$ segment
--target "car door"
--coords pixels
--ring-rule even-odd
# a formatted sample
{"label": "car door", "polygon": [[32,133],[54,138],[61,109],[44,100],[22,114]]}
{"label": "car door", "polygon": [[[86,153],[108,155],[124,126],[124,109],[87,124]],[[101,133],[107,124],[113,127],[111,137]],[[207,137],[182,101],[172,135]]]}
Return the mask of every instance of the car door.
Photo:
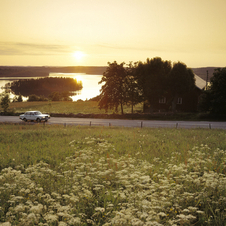
{"label": "car door", "polygon": [[30,120],[30,113],[28,112],[27,111],[24,115],[24,117],[26,120]]}
{"label": "car door", "polygon": [[30,115],[30,120],[35,120],[35,117],[34,112],[31,112]]}

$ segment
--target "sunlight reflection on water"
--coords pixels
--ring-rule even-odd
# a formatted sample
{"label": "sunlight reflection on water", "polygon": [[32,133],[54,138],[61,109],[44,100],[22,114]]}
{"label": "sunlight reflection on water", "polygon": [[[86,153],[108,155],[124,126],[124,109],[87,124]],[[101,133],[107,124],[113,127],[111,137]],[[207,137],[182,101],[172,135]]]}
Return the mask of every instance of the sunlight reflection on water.
{"label": "sunlight reflection on water", "polygon": [[72,101],[76,101],[80,99],[83,100],[87,100],[91,98],[95,97],[100,94],[100,90],[103,84],[98,85],[100,84],[97,83],[101,80],[102,76],[103,75],[94,75],[82,73],[51,73],[50,72],[49,77],[68,77],[75,78],[78,82],[81,81],[83,86],[83,88],[81,91],[77,91],[76,94],[76,95],[70,97],[74,100]]}
{"label": "sunlight reflection on water", "polygon": [[[49,77],[68,77],[75,78],[78,82],[81,81],[83,86],[83,89],[80,91],[74,92],[77,94],[71,97],[73,101],[82,100],[88,100],[91,98],[95,97],[100,94],[100,91],[101,87],[103,84],[98,85],[98,82],[101,80],[102,76],[103,75],[94,75],[82,73],[51,73],[50,72]],[[2,87],[4,87],[6,83],[12,82],[13,80],[17,80],[20,78],[16,77],[10,77],[12,78],[6,77],[2,77],[0,80],[0,90],[0,94],[4,92],[6,90],[2,89],[1,88]],[[37,79],[38,77],[22,77],[19,79],[29,79],[27,78],[33,79]],[[10,97],[12,100],[15,96],[14,94],[10,93]],[[23,97],[23,101],[25,101],[29,98],[27,97]]]}

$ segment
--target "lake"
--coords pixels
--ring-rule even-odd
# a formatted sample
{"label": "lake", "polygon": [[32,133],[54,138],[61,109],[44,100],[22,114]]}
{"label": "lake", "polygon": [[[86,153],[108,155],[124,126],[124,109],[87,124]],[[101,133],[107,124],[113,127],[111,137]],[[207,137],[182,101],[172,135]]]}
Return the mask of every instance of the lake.
{"label": "lake", "polygon": [[[101,80],[102,76],[103,75],[96,75],[81,73],[51,73],[50,72],[49,77],[68,77],[76,79],[78,82],[81,81],[83,86],[83,88],[81,91],[77,91],[75,95],[71,97],[73,101],[82,100],[87,100],[91,98],[95,97],[100,94],[100,91],[102,84],[99,85],[98,82]],[[15,77],[0,77],[0,87],[4,87],[5,85],[6,84],[15,80],[24,79],[36,79],[41,77],[19,77],[21,78]],[[14,98],[14,94],[10,94],[10,98]],[[4,92],[4,89],[0,89],[0,93]],[[28,99],[25,97],[23,97],[23,100],[25,101]]]}

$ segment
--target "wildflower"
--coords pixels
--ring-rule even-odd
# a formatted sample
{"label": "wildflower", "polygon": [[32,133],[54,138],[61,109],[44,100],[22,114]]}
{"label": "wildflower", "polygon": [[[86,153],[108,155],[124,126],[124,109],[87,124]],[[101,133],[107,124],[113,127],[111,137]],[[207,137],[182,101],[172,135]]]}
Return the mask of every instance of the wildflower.
{"label": "wildflower", "polygon": [[34,213],[30,213],[27,217],[28,218],[30,222],[37,223],[37,219]]}
{"label": "wildflower", "polygon": [[75,141],[76,140],[72,140],[69,144],[70,145],[74,143]]}
{"label": "wildflower", "polygon": [[164,212],[160,212],[159,214],[158,212],[158,216],[162,217],[166,217],[167,216]]}
{"label": "wildflower", "polygon": [[58,224],[58,226],[67,226],[68,224],[62,221],[61,220]]}
{"label": "wildflower", "polygon": [[45,219],[48,223],[53,223],[57,221],[58,220],[58,216],[53,214],[48,214],[44,217]]}
{"label": "wildflower", "polygon": [[16,212],[23,212],[25,210],[25,206],[22,204],[20,204],[18,205],[14,208],[15,213]]}
{"label": "wildflower", "polygon": [[3,226],[11,226],[11,223],[9,222],[3,222],[5,223],[1,223],[0,225]]}
{"label": "wildflower", "polygon": [[86,220],[88,224],[94,224],[94,221],[90,220],[92,219],[88,219]]}
{"label": "wildflower", "polygon": [[81,219],[78,217],[72,217],[68,222],[69,225],[74,225],[81,224]]}
{"label": "wildflower", "polygon": [[105,213],[105,208],[97,207],[96,206],[95,211],[99,212],[98,211],[103,213],[104,211]]}
{"label": "wildflower", "polygon": [[206,213],[203,211],[197,210],[196,212],[199,214],[204,215]]}
{"label": "wildflower", "polygon": [[187,208],[191,211],[195,211],[193,212],[197,211],[197,209],[199,208],[190,206]]}
{"label": "wildflower", "polygon": [[185,209],[181,212],[187,213],[191,212],[187,209]]}
{"label": "wildflower", "polygon": [[41,204],[36,205],[38,206],[32,206],[30,210],[32,212],[37,214],[41,214],[43,209],[43,205]]}

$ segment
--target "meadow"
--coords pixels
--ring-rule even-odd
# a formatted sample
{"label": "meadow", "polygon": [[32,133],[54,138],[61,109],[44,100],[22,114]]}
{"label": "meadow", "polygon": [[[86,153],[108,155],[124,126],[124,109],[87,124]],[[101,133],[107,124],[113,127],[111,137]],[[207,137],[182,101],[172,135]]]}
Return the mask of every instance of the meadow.
{"label": "meadow", "polygon": [[[85,114],[105,114],[105,110],[100,110],[98,107],[98,102],[96,101],[77,101],[73,102],[67,101],[38,101],[34,102],[16,102],[10,103],[9,110],[10,111],[17,113],[22,113],[26,111],[33,110],[38,110],[44,113],[60,113],[71,114],[69,113],[78,114],[78,113]],[[134,111],[139,113],[142,109],[142,104],[139,104],[135,106]],[[124,108],[124,113],[131,113],[131,107],[125,105]],[[111,113],[110,114],[114,112],[113,110],[109,110],[108,113]]]}
{"label": "meadow", "polygon": [[78,225],[102,225],[107,226],[114,225],[119,226],[126,225],[226,225],[226,151],[226,130],[186,129],[123,128],[115,127],[101,127],[67,126],[40,124],[31,125],[27,124],[0,124],[0,225],[51,225],[55,226]]}

